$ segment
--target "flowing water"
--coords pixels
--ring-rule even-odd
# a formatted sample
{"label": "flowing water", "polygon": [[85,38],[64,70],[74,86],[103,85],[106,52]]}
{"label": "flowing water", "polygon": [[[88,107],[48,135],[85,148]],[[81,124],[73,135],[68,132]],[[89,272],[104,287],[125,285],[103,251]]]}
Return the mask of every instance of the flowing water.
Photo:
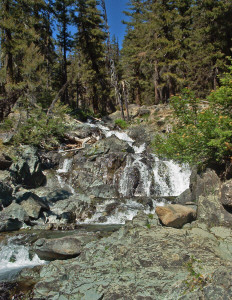
{"label": "flowing water", "polygon": [[[108,226],[114,224],[124,224],[127,220],[131,220],[141,209],[147,213],[154,213],[156,205],[163,205],[168,201],[163,197],[168,196],[178,196],[189,187],[190,169],[185,165],[181,165],[171,161],[165,161],[158,159],[155,155],[149,154],[146,150],[146,144],[135,145],[135,141],[124,132],[112,130],[100,124],[89,124],[89,126],[98,128],[106,138],[115,136],[119,139],[128,143],[134,149],[133,153],[127,153],[126,164],[119,179],[118,186],[119,199],[104,199],[96,205],[96,211],[92,216],[79,223],[85,226]],[[37,255],[31,256],[28,245],[24,241],[24,236],[17,235],[17,237],[9,237],[6,243],[4,240],[0,244],[0,281],[12,279],[16,277],[20,270],[26,267],[33,267],[47,262],[40,260]],[[63,159],[60,162],[59,168],[56,172],[56,176],[61,188],[68,189],[75,198],[76,193],[72,183],[72,175],[73,157],[66,157],[64,153]],[[113,182],[116,183],[116,177]]]}
{"label": "flowing water", "polygon": [[45,261],[39,259],[39,258],[36,254],[32,256],[29,252],[29,247],[24,245],[24,235],[20,235],[22,236],[12,237],[8,238],[7,242],[1,242],[0,245],[0,281],[11,280],[15,278],[19,271],[26,267],[33,267],[37,265],[41,265],[45,263]]}
{"label": "flowing water", "polygon": [[[105,213],[107,206],[114,203],[115,199],[109,199],[109,200],[97,205],[96,212],[90,219],[86,219],[83,223],[96,223],[100,222],[106,224],[124,224],[126,220],[130,220],[137,214],[139,210],[143,210],[148,213],[154,213],[154,210],[157,204],[162,205],[168,201],[161,197],[174,196],[178,196],[188,188],[191,172],[189,166],[179,164],[173,161],[167,161],[161,160],[154,155],[147,153],[145,143],[138,146],[134,145],[135,141],[128,136],[126,132],[122,132],[115,130],[111,130],[107,127],[100,124],[89,124],[89,126],[100,129],[103,135],[107,138],[112,136],[116,136],[119,139],[128,143],[133,149],[135,153],[127,153],[126,165],[120,178],[118,187],[118,191],[124,202],[120,199],[120,203],[109,217]],[[152,206],[144,205],[136,201],[137,197],[142,197],[149,198],[152,202]]]}

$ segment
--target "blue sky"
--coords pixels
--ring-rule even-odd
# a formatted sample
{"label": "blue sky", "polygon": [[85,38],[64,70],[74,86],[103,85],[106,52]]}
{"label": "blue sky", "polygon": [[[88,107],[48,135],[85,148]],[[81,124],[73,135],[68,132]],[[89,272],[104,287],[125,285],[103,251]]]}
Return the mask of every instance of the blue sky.
{"label": "blue sky", "polygon": [[127,10],[127,6],[128,0],[105,0],[106,8],[108,17],[108,21],[110,28],[111,38],[115,33],[116,38],[118,38],[119,42],[119,46],[121,47],[126,28],[126,25],[122,24],[122,20],[126,20],[126,16],[123,13],[123,11]]}

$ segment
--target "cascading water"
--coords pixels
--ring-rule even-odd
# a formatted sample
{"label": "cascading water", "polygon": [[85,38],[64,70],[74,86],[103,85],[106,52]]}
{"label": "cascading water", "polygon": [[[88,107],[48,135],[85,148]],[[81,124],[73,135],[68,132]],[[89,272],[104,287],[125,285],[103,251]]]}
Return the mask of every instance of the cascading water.
{"label": "cascading water", "polygon": [[[120,204],[114,211],[112,215],[106,216],[107,205],[114,203],[115,199],[105,201],[100,204],[97,204],[95,214],[90,219],[86,219],[83,223],[96,223],[100,222],[105,224],[116,223],[120,224],[125,223],[125,220],[131,220],[136,215],[139,210],[147,210],[147,212],[154,212],[155,207],[159,201],[159,205],[163,205],[165,200],[161,197],[170,196],[178,196],[189,187],[189,182],[191,171],[187,165],[181,165],[171,161],[164,161],[159,159],[154,155],[147,153],[145,144],[135,146],[135,141],[124,132],[110,129],[100,124],[89,124],[89,126],[100,129],[102,133],[106,138],[114,136],[123,141],[128,143],[133,149],[133,153],[127,153],[126,164],[118,180],[118,191],[121,197]],[[150,208],[145,205],[139,204],[136,199],[139,197],[145,197],[152,199],[153,204]],[[114,185],[117,181],[117,176],[114,179]],[[159,197],[160,200],[153,200]]]}
{"label": "cascading water", "polygon": [[[29,247],[18,243],[19,236],[15,237],[8,238],[7,244],[1,243],[0,246],[0,281],[8,280],[12,279],[17,275],[19,271],[26,267],[33,267],[37,265],[40,265],[45,264],[45,261],[39,259],[39,257],[35,254],[32,258],[29,252]],[[20,237],[23,239],[23,236]]]}
{"label": "cascading water", "polygon": [[66,174],[71,170],[73,161],[73,160],[72,156],[71,158],[64,158],[64,160],[60,162],[59,169],[57,171],[57,176],[56,174],[59,183],[62,189],[64,186],[68,187],[68,188],[72,194],[76,193],[72,187],[71,177],[69,177],[69,181],[64,181],[62,177],[62,175]]}

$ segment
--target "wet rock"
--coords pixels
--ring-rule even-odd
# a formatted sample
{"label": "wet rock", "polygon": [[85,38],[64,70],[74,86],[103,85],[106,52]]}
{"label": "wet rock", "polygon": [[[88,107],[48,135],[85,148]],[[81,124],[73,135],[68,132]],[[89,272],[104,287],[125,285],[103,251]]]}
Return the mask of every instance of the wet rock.
{"label": "wet rock", "polygon": [[174,205],[161,206],[157,206],[155,210],[159,218],[163,224],[169,227],[180,228],[185,224],[194,221],[196,218],[196,211],[193,209],[186,206],[179,205],[177,204],[172,204]]}
{"label": "wet rock", "polygon": [[74,237],[62,237],[64,238],[51,239],[47,240],[43,238],[36,241],[33,248],[35,252],[40,258],[40,259],[47,260],[54,260],[58,259],[60,260],[73,258],[79,256],[82,250],[82,242],[78,239]]}
{"label": "wet rock", "polygon": [[24,187],[29,188],[35,188],[40,186],[45,183],[46,178],[43,173],[42,170],[40,161],[38,156],[37,151],[34,147],[28,146],[22,146],[19,150],[18,157],[18,161],[12,164],[10,168],[11,173],[14,179],[17,184],[22,184]]}
{"label": "wet rock", "polygon": [[221,201],[222,205],[228,208],[232,209],[232,180],[230,180],[226,182],[222,185],[221,190]]}

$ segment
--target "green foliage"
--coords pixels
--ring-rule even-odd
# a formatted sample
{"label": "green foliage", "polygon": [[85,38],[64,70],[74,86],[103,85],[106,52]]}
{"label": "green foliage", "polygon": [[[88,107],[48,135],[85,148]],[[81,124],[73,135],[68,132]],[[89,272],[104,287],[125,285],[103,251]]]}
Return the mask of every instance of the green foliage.
{"label": "green foliage", "polygon": [[21,124],[16,135],[14,137],[13,141],[15,145],[23,144],[27,144],[41,147],[46,149],[50,149],[59,145],[59,141],[62,137],[66,129],[64,121],[64,116],[68,111],[67,106],[63,106],[59,104],[57,104],[54,109],[54,114],[48,118],[46,114],[42,109],[38,108],[31,110],[29,114],[29,118]]}
{"label": "green foliage", "polygon": [[188,291],[192,291],[196,289],[201,289],[209,282],[209,278],[208,277],[204,277],[201,272],[198,271],[202,269],[201,264],[202,262],[194,257],[192,255],[191,257],[187,263],[185,265],[189,274],[187,280],[185,280],[186,289],[186,293]]}
{"label": "green foliage", "polygon": [[212,163],[223,164],[232,160],[232,119],[231,115],[232,93],[232,67],[230,67],[229,72],[225,74],[221,81],[221,87],[211,93],[207,99],[209,104],[203,106],[190,90],[184,89],[182,95],[177,95],[171,98],[171,105],[173,106],[175,115],[177,118],[177,124],[173,127],[173,132],[169,133],[167,137],[156,136],[153,145],[156,152],[160,155],[177,160],[199,165]]}
{"label": "green foliage", "polygon": [[115,125],[119,126],[121,129],[125,129],[128,128],[129,125],[125,120],[121,119],[116,119],[115,121]]}

